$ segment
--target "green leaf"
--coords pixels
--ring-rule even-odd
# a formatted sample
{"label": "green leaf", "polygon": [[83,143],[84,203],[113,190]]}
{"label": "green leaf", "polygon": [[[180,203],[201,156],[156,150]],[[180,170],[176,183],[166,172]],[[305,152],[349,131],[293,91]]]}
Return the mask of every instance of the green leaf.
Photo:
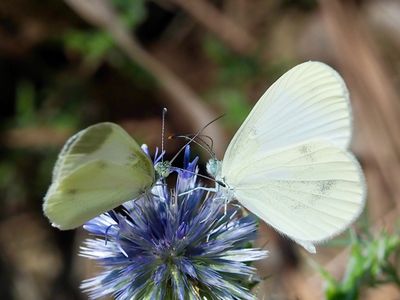
{"label": "green leaf", "polygon": [[345,275],[341,281],[337,281],[328,273],[323,268],[318,269],[325,280],[326,286],[325,293],[326,299],[358,299],[361,292],[364,287],[375,287],[381,284],[394,283],[400,288],[399,269],[400,263],[399,259],[400,247],[400,238],[397,233],[391,234],[383,230],[380,234],[374,237],[368,232],[357,238],[353,233],[350,255],[347,265]]}

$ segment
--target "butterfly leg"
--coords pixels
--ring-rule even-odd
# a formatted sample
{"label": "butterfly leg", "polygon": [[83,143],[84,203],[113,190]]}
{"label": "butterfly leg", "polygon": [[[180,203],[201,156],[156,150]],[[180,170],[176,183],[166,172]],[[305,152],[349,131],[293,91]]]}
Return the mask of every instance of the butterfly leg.
{"label": "butterfly leg", "polygon": [[229,217],[230,220],[234,219],[232,218],[243,208],[238,204],[230,204],[235,207],[236,207],[236,209]]}

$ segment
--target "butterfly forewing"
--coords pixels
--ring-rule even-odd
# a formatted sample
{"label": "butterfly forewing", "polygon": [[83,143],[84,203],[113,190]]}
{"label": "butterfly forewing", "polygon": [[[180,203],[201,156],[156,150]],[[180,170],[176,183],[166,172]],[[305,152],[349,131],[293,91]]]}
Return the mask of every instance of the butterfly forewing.
{"label": "butterfly forewing", "polygon": [[276,81],[265,93],[257,103],[232,140],[225,154],[223,164],[223,173],[229,173],[231,168],[236,166],[247,156],[257,153],[263,153],[272,151],[308,140],[319,139],[327,140],[339,147],[344,149],[348,146],[351,135],[351,113],[347,89],[343,80],[337,72],[330,67],[320,62],[306,62],[291,69]]}
{"label": "butterfly forewing", "polygon": [[54,169],[53,180],[61,178],[67,175],[77,168],[84,164],[93,160],[101,160],[110,161],[120,165],[128,164],[135,165],[138,160],[146,162],[145,171],[154,173],[154,169],[150,160],[143,152],[140,147],[121,127],[116,124],[106,122],[93,125],[81,131],[68,140],[60,154]]}

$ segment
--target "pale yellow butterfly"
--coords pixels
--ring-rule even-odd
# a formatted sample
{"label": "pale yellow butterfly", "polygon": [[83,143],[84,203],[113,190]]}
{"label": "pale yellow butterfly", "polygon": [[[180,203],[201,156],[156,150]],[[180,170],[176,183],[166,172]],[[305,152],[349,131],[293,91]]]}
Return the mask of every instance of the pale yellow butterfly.
{"label": "pale yellow butterfly", "polygon": [[55,227],[63,230],[76,228],[97,215],[112,209],[129,200],[134,199],[152,188],[155,182],[155,172],[152,161],[142,150],[135,140],[117,124],[105,122],[91,126],[77,133],[68,140],[60,153],[53,171],[52,182],[44,199],[43,209],[45,214]]}

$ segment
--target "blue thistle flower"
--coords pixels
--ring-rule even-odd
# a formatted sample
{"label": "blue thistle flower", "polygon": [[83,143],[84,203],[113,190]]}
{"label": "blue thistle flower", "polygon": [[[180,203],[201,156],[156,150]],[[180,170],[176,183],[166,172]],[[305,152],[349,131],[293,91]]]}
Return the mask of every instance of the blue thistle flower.
{"label": "blue thistle flower", "polygon": [[243,283],[248,282],[256,270],[247,263],[266,257],[267,252],[259,249],[249,248],[249,242],[255,238],[257,229],[257,222],[252,216],[240,217],[236,210],[229,209],[225,212],[225,200],[221,195],[215,194],[211,195],[200,189],[192,190],[199,185],[196,178],[198,158],[189,161],[190,151],[188,146],[185,150],[184,169],[174,169],[178,175],[175,189],[171,191],[161,182],[142,198],[126,202],[121,210],[114,210],[96,217],[84,225],[85,230],[98,237],[86,240],[80,255],[98,261],[105,268],[98,276],[84,281],[81,286],[84,291],[88,292],[91,299],[96,299],[111,294],[117,299],[229,299],[255,299]]}

